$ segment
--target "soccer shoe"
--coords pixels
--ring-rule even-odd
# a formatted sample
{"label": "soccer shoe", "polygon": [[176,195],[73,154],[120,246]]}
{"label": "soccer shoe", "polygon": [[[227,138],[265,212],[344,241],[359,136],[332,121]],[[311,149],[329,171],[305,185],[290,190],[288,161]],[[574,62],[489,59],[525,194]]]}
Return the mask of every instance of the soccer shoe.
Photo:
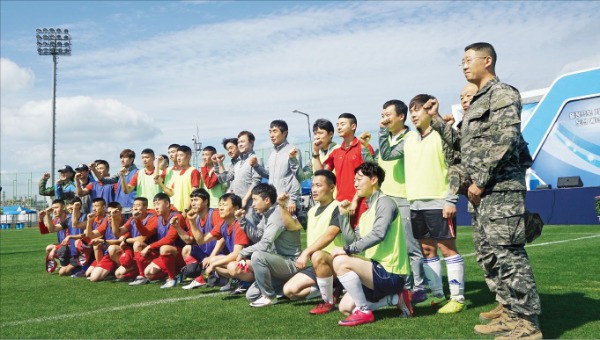
{"label": "soccer shoe", "polygon": [[189,284],[182,286],[182,289],[187,290],[193,289],[199,287],[206,285],[206,283],[201,275],[194,280],[192,280]]}
{"label": "soccer shoe", "polygon": [[458,302],[458,301],[454,299],[452,299],[436,312],[438,313],[443,314],[451,314],[458,313],[467,308],[465,303]]}
{"label": "soccer shoe", "polygon": [[325,314],[333,311],[336,309],[335,304],[329,303],[324,303],[326,302],[318,304],[318,305],[314,308],[309,311],[309,314],[316,315]]}
{"label": "soccer shoe", "polygon": [[424,290],[417,290],[412,292],[412,301],[413,305],[424,301],[427,300],[427,292]]}
{"label": "soccer shoe", "polygon": [[373,313],[371,310],[362,311],[356,307],[352,314],[345,319],[338,322],[339,326],[354,326],[374,322],[375,320]]}
{"label": "soccer shoe", "polygon": [[433,307],[438,306],[446,302],[446,297],[443,295],[431,295],[425,300],[419,303],[414,304],[415,307]]}
{"label": "soccer shoe", "polygon": [[159,288],[163,289],[176,287],[177,283],[177,280],[175,279],[167,279],[163,285]]}
{"label": "soccer shoe", "polygon": [[517,325],[517,319],[513,318],[506,314],[502,314],[500,317],[493,320],[489,323],[485,325],[477,325],[474,327],[474,331],[479,334],[488,335],[505,335],[515,329]]}
{"label": "soccer shoe", "polygon": [[80,270],[71,275],[72,278],[81,278],[85,276],[85,272],[84,270]]}
{"label": "soccer shoe", "polygon": [[251,285],[249,282],[241,281],[239,281],[239,283],[236,289],[230,293],[233,295],[237,295],[244,294],[248,289]]}
{"label": "soccer shoe", "polygon": [[235,285],[235,279],[230,279],[224,286],[220,287],[219,291],[224,292],[232,290],[234,285]]}
{"label": "soccer shoe", "polygon": [[46,260],[46,271],[51,274],[52,273],[54,272],[57,266],[57,264],[55,260],[47,257]]}
{"label": "soccer shoe", "polygon": [[514,329],[513,329],[504,336],[499,336],[494,339],[498,340],[521,339],[527,339],[536,340],[543,339],[542,333],[536,325],[532,322],[528,320],[523,318],[519,318]]}
{"label": "soccer shoe", "polygon": [[273,298],[273,299],[267,297],[263,295],[258,299],[249,304],[251,305],[249,306],[257,308],[264,307],[276,304],[277,302],[277,298]]}
{"label": "soccer shoe", "polygon": [[412,294],[410,290],[404,290],[404,289],[399,293],[398,294],[398,300],[397,307],[401,313],[400,317],[405,318],[409,318],[414,316],[414,312],[412,306]]}
{"label": "soccer shoe", "polygon": [[498,318],[504,313],[504,309],[503,305],[499,303],[495,308],[487,312],[483,312],[479,314],[479,317],[481,321],[489,321]]}
{"label": "soccer shoe", "polygon": [[150,280],[143,276],[138,276],[135,280],[129,283],[129,286],[137,286],[147,284],[151,281]]}

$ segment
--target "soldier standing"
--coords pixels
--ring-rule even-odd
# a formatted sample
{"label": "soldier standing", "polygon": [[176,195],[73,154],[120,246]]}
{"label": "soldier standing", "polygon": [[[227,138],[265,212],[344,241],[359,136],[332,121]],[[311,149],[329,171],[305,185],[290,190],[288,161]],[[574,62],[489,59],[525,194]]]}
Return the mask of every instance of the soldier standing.
{"label": "soldier standing", "polygon": [[[520,128],[521,102],[520,94],[514,87],[500,82],[495,73],[496,52],[490,43],[475,43],[466,47],[463,59],[460,65],[468,82],[476,85],[478,89],[463,119],[461,130],[457,134],[460,139],[461,162],[471,182],[466,192],[473,221],[474,234],[480,236],[474,240],[477,255],[483,266],[487,283],[499,303],[492,311],[480,314],[481,320],[491,320],[488,324],[475,326],[475,333],[496,335],[500,338],[518,338],[543,339],[538,322],[541,307],[532,270],[524,246],[526,242],[524,220],[526,187],[525,182],[526,164],[522,163],[520,155],[524,146]],[[448,126],[438,117],[432,125],[435,130],[448,130]]]}

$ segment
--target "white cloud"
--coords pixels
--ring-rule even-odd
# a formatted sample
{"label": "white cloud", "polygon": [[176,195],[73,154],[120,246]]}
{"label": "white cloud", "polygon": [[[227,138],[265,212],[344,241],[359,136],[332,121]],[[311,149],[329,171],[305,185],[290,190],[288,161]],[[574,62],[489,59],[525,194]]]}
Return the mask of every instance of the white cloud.
{"label": "white cloud", "polygon": [[21,67],[16,63],[6,58],[0,58],[0,71],[1,87],[2,91],[10,91],[8,92],[18,91],[30,88],[35,79],[34,72],[30,69]]}
{"label": "white cloud", "polygon": [[[86,163],[98,158],[116,160],[121,149],[128,147],[135,150],[143,148],[162,132],[152,118],[114,99],[79,96],[77,97],[57,98],[56,137],[56,159],[58,164]],[[16,109],[2,109],[2,133],[3,143],[10,142],[10,148],[3,148],[4,165],[16,163],[22,169],[34,169],[47,168],[50,159],[51,123],[51,100],[28,102]]]}
{"label": "white cloud", "polygon": [[[437,96],[445,110],[458,101],[458,92],[465,82],[458,65],[464,46],[475,41],[488,41],[494,44],[499,54],[498,73],[501,79],[524,91],[546,87],[563,72],[581,67],[600,66],[600,36],[589,32],[600,32],[600,23],[596,18],[600,5],[593,2],[553,2],[551,7],[542,2],[337,2],[332,4],[315,3],[313,7],[290,7],[286,10],[243,19],[196,25],[183,30],[173,30],[166,25],[161,35],[136,38],[99,49],[91,49],[81,40],[82,49],[60,65],[60,93],[83,95],[58,105],[61,142],[85,137],[89,143],[105,142],[87,152],[91,158],[102,157],[113,159],[123,147],[137,147],[137,152],[149,142],[160,153],[172,142],[189,144],[198,125],[202,142],[219,147],[222,137],[236,135],[241,129],[249,129],[257,135],[257,145],[267,145],[267,124],[274,119],[286,119],[290,127],[290,139],[300,141],[306,140],[306,119],[290,112],[295,109],[311,113],[311,119],[326,118],[334,121],[340,112],[353,112],[359,117],[359,130],[375,130],[382,103],[393,97],[407,101],[417,93],[429,93]],[[34,102],[3,110],[3,138],[5,142],[5,112],[19,114],[22,121],[31,115],[39,126],[28,134],[36,144],[48,140],[49,102]],[[148,128],[156,138],[146,141],[138,132]],[[21,159],[4,163],[20,169]],[[132,126],[117,122],[126,117]],[[114,101],[93,99],[98,97],[113,98]],[[89,27],[103,27],[99,22]],[[162,134],[156,135],[158,125]]]}

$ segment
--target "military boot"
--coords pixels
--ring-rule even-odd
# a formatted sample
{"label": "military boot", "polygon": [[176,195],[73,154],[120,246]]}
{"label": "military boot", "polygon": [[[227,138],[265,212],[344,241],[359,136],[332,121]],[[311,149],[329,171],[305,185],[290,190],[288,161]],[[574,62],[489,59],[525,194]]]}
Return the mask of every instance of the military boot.
{"label": "military boot", "polygon": [[505,310],[499,318],[493,319],[490,323],[483,325],[477,325],[474,327],[474,331],[479,334],[488,335],[505,335],[514,330],[517,326],[518,318],[509,316]]}
{"label": "military boot", "polygon": [[504,310],[504,309],[503,305],[499,303],[495,308],[487,312],[483,312],[479,314],[479,317],[481,321],[490,321],[498,318],[503,314]]}
{"label": "military boot", "polygon": [[496,337],[495,340],[521,339],[537,340],[544,339],[541,331],[536,324],[535,320],[532,318],[523,316],[519,316],[518,320],[515,327],[509,332],[507,334]]}

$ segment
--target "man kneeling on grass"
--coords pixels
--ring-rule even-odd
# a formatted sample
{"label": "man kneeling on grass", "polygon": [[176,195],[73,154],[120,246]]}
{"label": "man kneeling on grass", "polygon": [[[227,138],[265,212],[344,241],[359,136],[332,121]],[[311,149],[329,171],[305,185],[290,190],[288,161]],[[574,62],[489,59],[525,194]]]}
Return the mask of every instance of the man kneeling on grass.
{"label": "man kneeling on grass", "polygon": [[354,186],[358,196],[366,199],[368,209],[360,218],[355,231],[350,227],[349,214],[350,202],[346,200],[340,204],[340,225],[346,244],[343,248],[337,247],[332,250],[334,272],[347,292],[340,301],[339,310],[346,315],[350,314],[346,319],[339,322],[340,326],[353,326],[376,321],[372,311],[384,306],[395,305],[399,308],[402,317],[409,317],[413,315],[410,290],[404,290],[404,282],[410,274],[405,240],[398,209],[394,201],[380,192],[379,188],[385,177],[383,169],[374,163],[366,162],[355,169]]}
{"label": "man kneeling on grass", "polygon": [[255,281],[246,293],[246,298],[251,301],[250,306],[255,307],[262,307],[277,304],[277,295],[282,293],[283,284],[298,271],[294,263],[300,254],[300,231],[290,231],[286,227],[277,203],[277,195],[275,186],[263,183],[255,186],[252,190],[252,208],[262,216],[256,227],[249,225],[243,209],[236,211],[236,216],[239,220],[243,230],[251,239],[260,239],[257,243],[241,250],[237,260],[240,267],[248,268],[254,272]]}
{"label": "man kneeling on grass", "polygon": [[[107,213],[109,220],[104,224],[100,225],[97,229],[93,230],[94,221],[96,216],[94,212],[88,215],[88,222],[86,227],[85,236],[91,239],[91,243],[94,247],[94,251],[96,259],[86,271],[86,275],[90,281],[95,282],[104,280],[116,270],[119,266],[120,253],[116,251],[120,248],[119,244],[120,228],[124,223],[121,211],[123,207],[117,202],[109,202]],[[98,201],[93,201],[93,204],[102,204],[103,198],[102,202]]]}
{"label": "man kneeling on grass", "polygon": [[[207,258],[203,266],[207,277],[215,273],[220,277],[233,278],[228,267],[230,264],[234,265],[237,257],[242,249],[250,244],[249,239],[240,227],[239,223],[234,216],[235,211],[242,208],[242,201],[240,197],[231,193],[227,193],[220,197],[218,213],[214,215],[220,222],[214,225],[212,229],[206,230],[201,226],[197,218],[193,215],[188,214],[188,223],[192,237],[198,245],[202,245],[217,241],[223,242],[223,249],[221,253]],[[204,284],[198,284],[198,278],[197,278],[189,284],[183,287],[185,289],[191,289]],[[184,232],[177,224],[174,226],[180,235]],[[192,209],[194,209],[196,202],[192,197]]]}
{"label": "man kneeling on grass", "polygon": [[[296,261],[296,266],[300,271],[289,280],[283,288],[284,294],[291,299],[310,298],[320,295],[324,301],[308,312],[311,314],[324,314],[335,310],[333,258],[329,252],[336,246],[340,247],[344,245],[344,241],[340,231],[338,201],[334,199],[334,193],[336,186],[336,178],[332,171],[324,170],[317,170],[314,174],[311,189],[313,199],[317,204],[308,211],[307,233],[307,247]],[[293,221],[297,224],[301,224],[297,220],[292,218],[287,209],[281,209],[282,216]],[[340,284],[335,291],[341,292]]]}

